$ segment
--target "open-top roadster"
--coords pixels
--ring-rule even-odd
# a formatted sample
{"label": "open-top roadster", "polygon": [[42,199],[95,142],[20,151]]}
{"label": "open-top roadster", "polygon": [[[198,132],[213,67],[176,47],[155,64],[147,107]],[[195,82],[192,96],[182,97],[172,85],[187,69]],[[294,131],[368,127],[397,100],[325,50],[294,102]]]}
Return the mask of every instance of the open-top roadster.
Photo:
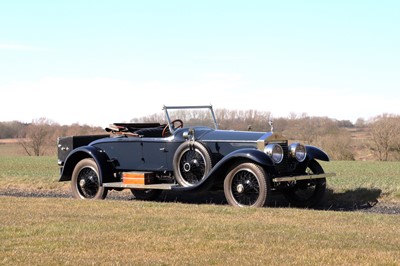
{"label": "open-top roadster", "polygon": [[213,111],[212,106],[163,106],[167,123],[116,123],[106,129],[109,135],[99,135],[64,137],[58,138],[58,162],[61,174],[60,181],[71,181],[72,195],[81,199],[104,199],[109,190],[130,189],[137,199],[147,200],[156,199],[162,190],[188,191],[223,190],[228,203],[234,206],[250,206],[259,207],[267,205],[272,191],[280,191],[293,206],[312,207],[319,203],[323,197],[326,187],[326,178],[335,174],[325,173],[317,160],[329,161],[327,154],[314,146],[305,146],[299,143],[289,143],[282,135],[272,132],[260,132],[219,130]]}

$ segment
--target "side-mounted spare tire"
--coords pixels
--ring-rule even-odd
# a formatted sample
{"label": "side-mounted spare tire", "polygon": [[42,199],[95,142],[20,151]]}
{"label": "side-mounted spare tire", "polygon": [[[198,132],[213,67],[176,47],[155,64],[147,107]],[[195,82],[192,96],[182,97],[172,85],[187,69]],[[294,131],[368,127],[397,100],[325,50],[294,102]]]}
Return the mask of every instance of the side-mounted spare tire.
{"label": "side-mounted spare tire", "polygon": [[207,176],[210,171],[212,167],[212,163],[210,153],[204,145],[198,142],[187,141],[181,144],[176,151],[174,156],[173,163],[174,175],[176,180],[180,185],[184,187],[188,187],[193,186],[200,182]]}

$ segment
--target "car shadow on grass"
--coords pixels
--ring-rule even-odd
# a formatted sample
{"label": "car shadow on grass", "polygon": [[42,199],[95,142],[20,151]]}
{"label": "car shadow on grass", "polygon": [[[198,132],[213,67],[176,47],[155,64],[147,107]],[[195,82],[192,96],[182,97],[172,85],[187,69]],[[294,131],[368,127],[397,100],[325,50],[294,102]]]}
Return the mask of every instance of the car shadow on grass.
{"label": "car shadow on grass", "polygon": [[[328,188],[323,201],[313,209],[332,211],[379,211],[378,204],[382,191],[379,189],[359,188],[342,192],[336,192]],[[191,192],[163,191],[156,201],[159,202],[172,202],[190,204],[203,204],[228,205],[223,191],[210,191],[194,194]],[[60,190],[50,191],[33,190],[31,191],[14,189],[0,190],[0,196],[29,197],[71,198],[69,191]],[[281,193],[272,192],[268,207],[275,208],[292,208],[289,202],[285,199]],[[110,200],[136,200],[127,189],[125,192],[111,191],[107,197]],[[397,205],[393,207],[396,213],[400,213],[400,206]]]}
{"label": "car shadow on grass", "polygon": [[328,209],[343,211],[351,211],[364,210],[372,208],[378,203],[382,193],[382,189],[370,188],[358,188],[351,190],[347,190],[343,192],[335,192],[331,189],[327,189],[323,206],[324,209]]}
{"label": "car shadow on grass", "polygon": [[[321,210],[340,211],[358,211],[373,208],[378,202],[378,200],[382,193],[381,189],[358,188],[354,190],[350,190],[340,193],[335,192],[331,189],[327,189],[323,201],[313,209]],[[226,205],[228,204],[225,198],[223,191],[214,191],[199,193],[195,195],[189,192],[182,192],[164,191],[157,200],[160,202],[173,202],[189,204],[203,204]],[[271,195],[270,201],[267,207],[284,208],[290,208],[292,207],[282,194],[274,191]]]}

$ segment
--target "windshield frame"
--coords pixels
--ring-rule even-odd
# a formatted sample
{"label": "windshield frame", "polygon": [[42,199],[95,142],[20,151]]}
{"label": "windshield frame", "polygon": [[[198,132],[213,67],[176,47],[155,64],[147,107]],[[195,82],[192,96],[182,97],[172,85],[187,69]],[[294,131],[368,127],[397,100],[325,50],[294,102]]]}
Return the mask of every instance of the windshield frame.
{"label": "windshield frame", "polygon": [[171,133],[173,134],[175,131],[171,122],[172,122],[170,116],[168,112],[168,110],[184,110],[203,109],[209,109],[210,111],[215,130],[219,129],[218,128],[218,124],[216,120],[212,105],[208,105],[192,106],[165,106],[164,104],[163,108],[168,125]]}

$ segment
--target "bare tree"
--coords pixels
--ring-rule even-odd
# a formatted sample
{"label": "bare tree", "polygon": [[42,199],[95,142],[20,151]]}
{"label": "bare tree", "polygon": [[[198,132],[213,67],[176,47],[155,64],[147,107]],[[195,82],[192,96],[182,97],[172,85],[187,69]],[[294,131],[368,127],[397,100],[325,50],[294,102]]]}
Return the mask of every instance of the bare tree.
{"label": "bare tree", "polygon": [[304,141],[309,144],[313,144],[317,139],[319,135],[320,125],[320,120],[319,118],[311,117],[300,117],[302,118],[297,118],[293,120],[290,120],[290,123],[287,123],[287,127],[284,131],[285,136],[286,136],[291,139],[301,140]]}
{"label": "bare tree", "polygon": [[3,139],[12,138],[16,138],[18,135],[26,126],[24,123],[16,121],[12,121],[8,122],[0,122],[0,138]]}
{"label": "bare tree", "polygon": [[328,153],[331,159],[338,160],[355,160],[354,151],[352,143],[351,135],[346,129],[342,129],[342,130],[335,132],[331,134],[328,133],[321,136],[317,144],[319,146],[326,152]]}
{"label": "bare tree", "polygon": [[364,118],[358,118],[355,123],[355,127],[357,128],[361,128],[365,127],[365,125],[366,123]]}
{"label": "bare tree", "polygon": [[19,141],[20,144],[29,156],[43,156],[49,143],[50,127],[53,122],[45,118],[40,118],[35,120],[26,128],[25,135]]}
{"label": "bare tree", "polygon": [[142,122],[140,123],[144,123],[153,122],[151,123],[158,122],[160,123],[165,120],[165,116],[164,113],[160,113],[162,112],[158,113],[157,113],[147,116],[136,118],[131,119],[130,122],[135,123]]}
{"label": "bare tree", "polygon": [[398,134],[400,130],[400,117],[398,116],[387,114],[382,115],[374,118],[370,126],[370,131],[372,140],[372,144],[371,149],[376,152],[379,160],[382,161],[388,161],[389,157],[391,151],[398,151],[400,146]]}

